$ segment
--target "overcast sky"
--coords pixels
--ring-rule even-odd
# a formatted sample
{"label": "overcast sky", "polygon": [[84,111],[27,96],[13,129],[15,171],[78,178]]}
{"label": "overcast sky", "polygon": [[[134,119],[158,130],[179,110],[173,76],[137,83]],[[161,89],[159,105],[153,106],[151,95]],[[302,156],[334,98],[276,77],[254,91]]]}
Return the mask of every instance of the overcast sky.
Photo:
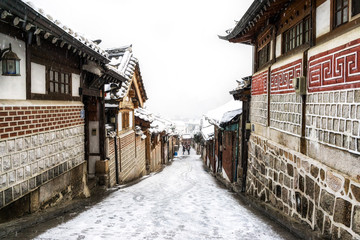
{"label": "overcast sky", "polygon": [[66,25],[92,39],[102,39],[101,47],[105,48],[116,47],[132,44],[134,54],[139,60],[140,68],[148,98],[146,105],[148,109],[165,117],[173,119],[190,118],[197,118],[206,112],[230,101],[233,97],[228,93],[237,86],[236,79],[250,75],[252,71],[252,47],[240,44],[235,44],[219,39],[217,35],[226,35],[225,30],[235,26],[234,20],[239,20],[250,6],[252,0],[104,0],[51,0],[30,0],[37,6]]}

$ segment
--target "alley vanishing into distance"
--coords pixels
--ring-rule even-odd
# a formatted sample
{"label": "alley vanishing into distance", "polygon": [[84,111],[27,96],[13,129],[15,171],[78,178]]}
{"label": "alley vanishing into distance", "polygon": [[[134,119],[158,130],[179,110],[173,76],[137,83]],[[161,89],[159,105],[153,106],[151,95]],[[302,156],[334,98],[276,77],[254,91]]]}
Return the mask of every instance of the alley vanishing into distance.
{"label": "alley vanishing into distance", "polygon": [[167,167],[161,172],[150,176],[136,184],[125,188],[121,187],[99,203],[79,214],[75,212],[69,214],[76,216],[50,229],[50,223],[42,224],[36,227],[36,232],[21,232],[16,238],[55,239],[182,239],[263,239],[269,240],[274,239],[297,239],[285,229],[268,219],[255,213],[238,199],[235,194],[222,187],[220,183],[206,171],[199,155],[195,155],[195,151],[192,150],[190,155],[185,154],[175,158],[171,165]]}

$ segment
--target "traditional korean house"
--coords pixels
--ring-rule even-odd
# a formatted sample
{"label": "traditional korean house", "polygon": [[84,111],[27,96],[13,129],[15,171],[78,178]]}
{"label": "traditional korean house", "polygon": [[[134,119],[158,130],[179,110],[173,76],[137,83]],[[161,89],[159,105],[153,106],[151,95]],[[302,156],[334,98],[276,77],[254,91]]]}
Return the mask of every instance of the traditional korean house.
{"label": "traditional korean house", "polygon": [[[34,6],[19,0],[2,0],[0,4],[1,19],[0,24],[1,74],[0,81],[0,221],[29,212],[33,212],[52,203],[63,197],[67,199],[80,195],[89,195],[87,184],[87,173],[91,166],[90,152],[93,142],[100,142],[103,129],[90,121],[101,121],[102,110],[99,106],[103,103],[102,85],[107,81],[120,81],[117,73],[107,69],[105,65],[110,62],[107,53],[94,42],[77,33]],[[98,148],[96,152],[102,158],[104,152]]]}
{"label": "traditional korean house", "polygon": [[[153,114],[147,110],[142,108],[138,108],[134,110],[135,119],[136,133],[140,138],[137,142],[145,143],[145,147],[146,167],[147,173],[151,173],[151,135],[150,130],[151,124],[153,121]],[[142,145],[137,144],[142,152]],[[139,141],[140,139],[146,141]]]}
{"label": "traditional korean house", "polygon": [[240,108],[224,113],[217,129],[217,152],[219,170],[221,169],[222,176],[229,182],[238,182],[238,176],[239,172],[238,170],[240,154],[239,147],[240,119],[242,112],[242,108]]}
{"label": "traditional korean house", "polygon": [[[173,159],[175,146],[174,142],[178,142],[178,136],[175,132],[175,124],[170,121],[159,116],[155,116],[150,130],[152,134],[152,147],[153,145],[152,155],[155,159],[154,168],[158,169],[160,165],[158,164],[167,164]],[[158,153],[160,147],[160,155]],[[160,163],[159,161],[160,158]]]}
{"label": "traditional korean house", "polygon": [[145,139],[146,134],[143,133],[140,126],[136,129],[134,110],[143,106],[147,98],[142,79],[139,66],[138,61],[133,55],[132,50],[132,45],[123,47],[110,49],[106,50],[111,61],[108,65],[108,69],[112,69],[122,75],[125,81],[120,83],[115,82],[105,85],[105,90],[106,94],[105,101],[105,111],[106,119],[107,139],[105,145],[108,161],[103,161],[99,160],[97,163],[99,167],[99,176],[110,180],[106,181],[110,187],[117,183],[125,183],[140,177],[146,174],[146,148]]}
{"label": "traditional korean house", "polygon": [[[359,180],[360,172],[359,156],[360,152],[359,129],[360,117],[358,113],[360,108],[360,47],[360,5],[358,0],[307,0],[303,1],[277,0],[254,1],[240,21],[221,38],[230,42],[248,44],[254,47],[253,70],[251,89],[250,114],[251,134],[248,145],[248,166],[246,186],[246,193],[265,202],[268,208],[275,208],[292,221],[298,218],[312,229],[318,231],[324,239],[360,239],[360,184]],[[233,93],[234,97],[244,101],[242,97],[249,98],[246,88]]]}
{"label": "traditional korean house", "polygon": [[239,153],[238,161],[239,161],[237,173],[238,173],[238,178],[237,182],[240,186],[242,192],[245,192],[246,188],[246,181],[248,161],[248,143],[250,135],[251,126],[249,118],[250,117],[250,113],[251,87],[251,76],[247,76],[238,81],[238,87],[232,91],[230,91],[230,94],[233,95],[234,100],[242,101],[242,114],[238,117],[240,117],[239,122],[239,142],[238,149]]}

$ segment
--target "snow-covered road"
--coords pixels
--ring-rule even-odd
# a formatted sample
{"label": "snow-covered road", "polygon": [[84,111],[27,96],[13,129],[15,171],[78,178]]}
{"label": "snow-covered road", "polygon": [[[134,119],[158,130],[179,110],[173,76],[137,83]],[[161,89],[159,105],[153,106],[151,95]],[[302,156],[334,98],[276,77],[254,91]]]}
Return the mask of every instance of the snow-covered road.
{"label": "snow-covered road", "polygon": [[157,239],[242,239],[267,239],[294,239],[296,238],[277,225],[266,219],[253,213],[249,208],[242,206],[240,201],[232,193],[218,185],[215,179],[204,170],[203,165],[199,157],[193,151],[191,156],[186,155],[175,158],[174,162],[159,173],[147,178],[136,184],[116,191],[99,203],[69,221],[47,231],[36,238],[39,239]]}

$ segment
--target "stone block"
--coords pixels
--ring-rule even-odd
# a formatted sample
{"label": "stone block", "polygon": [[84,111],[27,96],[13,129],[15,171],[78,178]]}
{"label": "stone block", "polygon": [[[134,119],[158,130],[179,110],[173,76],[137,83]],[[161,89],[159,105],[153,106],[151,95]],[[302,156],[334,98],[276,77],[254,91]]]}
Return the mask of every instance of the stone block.
{"label": "stone block", "polygon": [[30,179],[29,182],[29,188],[31,189],[35,189],[36,187],[36,178],[34,177]]}
{"label": "stone block", "polygon": [[352,228],[355,233],[360,234],[360,206],[354,206],[353,218],[352,223]]}
{"label": "stone block", "polygon": [[295,204],[297,213],[301,214],[302,199],[301,194],[300,192],[295,192]]}
{"label": "stone block", "polygon": [[285,186],[289,188],[291,188],[291,179],[286,175],[284,175],[284,181],[283,181]]}
{"label": "stone block", "polygon": [[359,134],[359,122],[357,121],[353,121],[353,126],[352,133],[354,136],[358,136]]}
{"label": "stone block", "polygon": [[11,159],[10,156],[4,156],[2,162],[3,160],[3,171],[6,172],[12,169]]}
{"label": "stone block", "polygon": [[282,187],[281,193],[281,197],[284,203],[288,202],[288,190],[284,187]]}
{"label": "stone block", "polygon": [[25,181],[21,183],[21,189],[22,195],[24,195],[29,191],[28,182],[29,181]]}
{"label": "stone block", "polygon": [[357,186],[352,184],[351,187],[352,195],[355,197],[356,201],[360,202],[360,187]]}
{"label": "stone block", "polygon": [[347,231],[344,229],[340,228],[340,235],[339,239],[344,240],[352,240],[354,239],[352,235]]}
{"label": "stone block", "polygon": [[11,188],[9,188],[4,191],[5,200],[5,204],[7,204],[13,201],[13,189]]}
{"label": "stone block", "polygon": [[341,223],[348,227],[350,227],[351,219],[352,204],[349,202],[341,198],[336,198],[335,208],[334,219],[335,222]]}
{"label": "stone block", "polygon": [[20,155],[19,153],[15,153],[17,154],[13,154],[11,157],[11,161],[12,161],[13,168],[16,168],[20,166]]}
{"label": "stone block", "polygon": [[331,239],[331,219],[327,216],[325,216],[323,231],[323,235],[324,239]]}
{"label": "stone block", "polygon": [[304,192],[304,177],[301,175],[299,175],[299,183],[298,181],[299,186],[299,190],[302,192]]}
{"label": "stone block", "polygon": [[301,203],[301,214],[302,218],[306,218],[308,210],[308,199],[304,196],[302,196]]}
{"label": "stone block", "polygon": [[310,177],[306,176],[305,180],[306,184],[306,192],[305,190],[306,195],[308,195],[312,201],[314,199],[315,191],[315,184],[314,179],[313,181]]}
{"label": "stone block", "polygon": [[24,176],[24,168],[20,168],[16,170],[16,178],[18,182],[23,180]]}
{"label": "stone block", "polygon": [[340,190],[342,188],[343,184],[343,183],[342,179],[338,177],[331,171],[327,171],[326,184],[327,182],[328,187],[332,189],[332,190],[336,192]]}
{"label": "stone block", "polygon": [[1,175],[0,176],[0,188],[4,188],[8,185],[7,182],[8,184],[7,178],[7,174],[3,174]]}
{"label": "stone block", "polygon": [[294,167],[292,166],[293,165],[288,163],[287,166],[287,174],[292,177],[294,176]]}
{"label": "stone block", "polygon": [[13,189],[13,195],[14,199],[16,199],[20,197],[21,195],[21,188],[20,184],[18,184],[14,186]]}
{"label": "stone block", "polygon": [[315,227],[322,232],[323,228],[324,217],[324,213],[321,210],[317,209],[316,212],[315,223]]}
{"label": "stone block", "polygon": [[319,168],[316,166],[312,164],[311,163],[310,172],[311,174],[314,178],[318,178],[317,177],[319,173]]}
{"label": "stone block", "polygon": [[325,190],[323,190],[321,191],[320,202],[320,206],[324,211],[330,215],[333,215],[334,210],[335,196],[332,194],[331,194]]}
{"label": "stone block", "polygon": [[356,105],[351,105],[350,112],[350,116],[352,119],[356,119]]}

